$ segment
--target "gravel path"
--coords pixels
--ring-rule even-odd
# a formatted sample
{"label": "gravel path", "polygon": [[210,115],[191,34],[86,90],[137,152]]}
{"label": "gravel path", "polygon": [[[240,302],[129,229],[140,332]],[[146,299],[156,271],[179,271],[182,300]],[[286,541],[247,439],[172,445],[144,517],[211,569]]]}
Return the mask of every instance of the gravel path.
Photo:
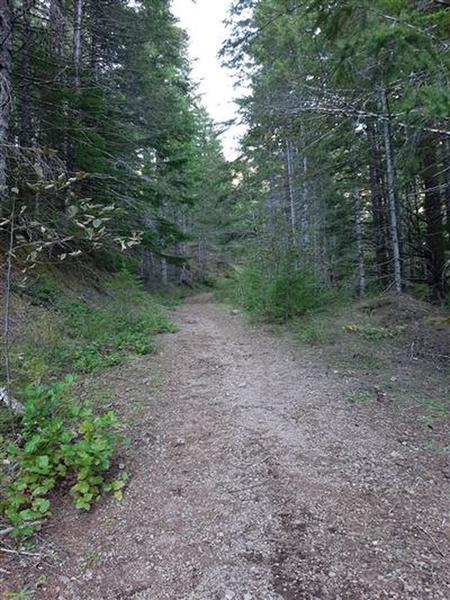
{"label": "gravel path", "polygon": [[264,600],[408,598],[420,600],[450,598],[449,480],[440,456],[424,452],[413,430],[395,416],[395,411],[375,401],[361,406],[348,403],[349,380],[323,366],[322,359],[295,349],[289,341],[247,324],[243,319],[198,297],[177,310],[178,334],[163,337],[157,367],[162,376],[161,391],[155,396],[148,374],[156,360],[151,358],[119,370],[112,384],[117,398],[128,398],[139,435],[134,440],[130,470],[132,477],[123,503],[103,502],[93,513],[79,516],[74,510],[64,507],[43,533],[42,558],[22,557],[23,565],[30,570],[27,581],[34,585],[41,574],[38,598],[72,600]]}

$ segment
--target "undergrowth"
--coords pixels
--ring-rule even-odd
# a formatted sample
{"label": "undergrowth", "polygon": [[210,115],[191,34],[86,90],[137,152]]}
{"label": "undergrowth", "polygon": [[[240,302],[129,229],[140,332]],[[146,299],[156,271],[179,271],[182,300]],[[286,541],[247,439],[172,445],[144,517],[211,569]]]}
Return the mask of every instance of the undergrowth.
{"label": "undergrowth", "polygon": [[325,286],[311,273],[306,270],[300,271],[295,271],[288,265],[273,271],[262,262],[238,270],[218,283],[216,295],[219,300],[231,303],[240,306],[251,316],[277,322],[287,321],[293,318],[318,310],[336,301],[337,296],[335,292]]}
{"label": "undergrowth", "polygon": [[[315,276],[307,271],[295,270],[285,262],[279,260],[276,267],[263,257],[251,265],[237,269],[218,282],[216,296],[219,301],[238,306],[250,317],[280,324],[284,331],[286,327],[300,345],[319,347],[327,362],[337,372],[348,372],[356,375],[383,392],[398,404],[406,403],[410,406],[418,392],[427,400],[417,400],[426,423],[441,423],[448,420],[450,414],[446,375],[448,367],[448,314],[431,311],[429,306],[411,297],[386,294],[369,296],[361,302],[343,291],[333,292],[319,282]],[[350,401],[356,404],[369,399],[367,392],[350,397]]]}
{"label": "undergrowth", "polygon": [[121,499],[127,476],[124,472],[109,482],[106,476],[112,465],[112,458],[120,438],[120,427],[116,416],[112,411],[97,417],[88,405],[80,405],[72,400],[69,391],[72,380],[68,379],[65,383],[47,388],[43,386],[26,388],[23,395],[25,412],[21,419],[20,435],[10,437],[9,441],[0,436],[0,460],[4,467],[0,480],[1,501],[0,508],[14,529],[13,534],[19,536],[27,536],[50,515],[51,503],[51,493],[63,479],[70,484],[70,493],[77,508],[88,510],[104,491],[111,491],[117,500]]}
{"label": "undergrowth", "polygon": [[77,509],[87,510],[106,492],[111,492],[117,500],[121,499],[127,475],[117,466],[115,478],[111,476],[114,456],[122,439],[118,419],[114,413],[96,414],[95,407],[79,402],[70,390],[77,377],[123,362],[129,355],[145,355],[155,351],[155,336],[159,333],[176,331],[160,301],[145,292],[138,280],[127,273],[121,273],[107,285],[102,296],[89,300],[63,294],[48,277],[35,281],[21,292],[36,307],[34,319],[26,325],[25,334],[11,348],[11,358],[14,396],[26,407],[23,415],[13,415],[6,409],[0,410],[0,462],[3,466],[0,476],[0,510],[16,536],[27,536],[50,515],[53,494],[58,486],[68,487]]}
{"label": "undergrowth", "polygon": [[155,335],[164,332],[174,332],[175,328],[168,318],[162,303],[144,291],[137,280],[125,271],[114,278],[105,290],[106,296],[96,302],[67,297],[52,291],[47,280],[40,286],[36,283],[31,287],[32,300],[41,302],[48,308],[29,328],[27,340],[13,349],[12,362],[15,366],[14,378],[16,388],[23,388],[30,384],[57,381],[63,374],[87,374],[122,363],[128,354],[146,355],[155,351]]}

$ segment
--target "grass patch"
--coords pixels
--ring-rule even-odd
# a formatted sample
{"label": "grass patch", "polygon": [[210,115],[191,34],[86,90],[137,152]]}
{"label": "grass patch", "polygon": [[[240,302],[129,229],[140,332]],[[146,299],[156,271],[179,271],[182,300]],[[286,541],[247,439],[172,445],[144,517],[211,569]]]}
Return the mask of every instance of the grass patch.
{"label": "grass patch", "polygon": [[333,321],[330,316],[323,312],[319,314],[308,314],[301,318],[296,318],[291,321],[289,325],[290,330],[293,334],[296,340],[303,344],[316,346],[317,345],[332,344],[335,339],[335,334]]}
{"label": "grass patch", "polygon": [[381,327],[368,324],[349,324],[344,327],[346,332],[356,334],[361,336],[368,340],[375,341],[394,338],[405,332],[407,328],[405,325],[401,325],[388,327]]}
{"label": "grass patch", "polygon": [[[146,355],[156,350],[155,338],[158,333],[177,331],[168,317],[166,309],[158,298],[153,297],[144,291],[138,280],[125,272],[114,278],[106,288],[106,296],[96,301],[80,300],[60,295],[28,325],[26,340],[13,348],[12,357],[15,390],[20,390],[31,384],[52,383],[67,374],[87,374],[122,363],[129,354]],[[32,299],[48,297],[47,291],[42,295],[37,284],[32,285]],[[44,290],[49,290],[46,281]]]}
{"label": "grass patch", "polygon": [[366,403],[373,399],[373,394],[367,390],[360,390],[355,392],[348,396],[348,398],[347,398],[350,403],[355,404]]}
{"label": "grass patch", "polygon": [[31,600],[35,597],[35,593],[34,591],[27,588],[25,588],[17,592],[7,591],[6,590],[5,596],[5,600]]}
{"label": "grass patch", "polygon": [[436,397],[432,398],[423,398],[417,401],[423,410],[423,418],[427,424],[432,426],[434,423],[446,421],[450,418],[450,392],[448,389],[444,396],[439,398]]}

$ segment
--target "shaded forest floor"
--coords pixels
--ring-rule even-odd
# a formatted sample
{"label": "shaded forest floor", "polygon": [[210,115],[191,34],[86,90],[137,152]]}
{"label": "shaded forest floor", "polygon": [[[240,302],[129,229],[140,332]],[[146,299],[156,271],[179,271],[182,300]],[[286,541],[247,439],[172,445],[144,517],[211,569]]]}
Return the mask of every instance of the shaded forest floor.
{"label": "shaded forest floor", "polygon": [[[174,312],[179,332],[162,336],[160,351],[156,357],[140,358],[84,382],[81,393],[112,405],[125,419],[132,439],[124,458],[131,480],[122,504],[105,499],[89,514],[79,514],[63,499],[27,554],[0,551],[1,593],[30,590],[29,598],[56,600],[150,599],[155,600],[261,600],[417,598],[437,599],[450,597],[450,544],[448,423],[443,402],[445,372],[435,356],[430,364],[419,359],[417,347],[400,343],[398,351],[381,323],[366,325],[363,317],[336,324],[343,337],[338,340],[306,340],[304,328],[293,334],[317,346],[298,346],[291,333],[277,336],[266,327],[252,326],[228,308],[212,304],[207,296],[193,298]],[[427,387],[433,401],[423,402],[409,394],[411,380],[421,398]],[[393,351],[378,365],[385,340]],[[370,353],[367,337],[380,337]],[[449,353],[436,342],[436,356]]]}

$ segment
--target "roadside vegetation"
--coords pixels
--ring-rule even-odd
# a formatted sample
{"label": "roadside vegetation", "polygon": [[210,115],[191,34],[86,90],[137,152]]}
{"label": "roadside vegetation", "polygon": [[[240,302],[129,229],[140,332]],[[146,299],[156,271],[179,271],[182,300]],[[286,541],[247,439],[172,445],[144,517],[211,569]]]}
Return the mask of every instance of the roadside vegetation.
{"label": "roadside vegetation", "polygon": [[[218,281],[215,295],[218,301],[237,307],[255,324],[265,324],[281,335],[288,334],[302,349],[326,362],[332,371],[354,379],[355,390],[348,399],[352,404],[375,402],[389,405],[399,412],[414,415],[429,428],[438,430],[450,422],[450,399],[449,366],[450,331],[448,310],[434,307],[420,299],[393,293],[373,294],[362,300],[352,299],[348,289],[337,291],[325,286],[311,273],[277,271],[273,274],[268,264],[259,268],[242,266]],[[450,452],[450,447],[440,445],[440,451]]]}
{"label": "roadside vegetation", "polygon": [[34,532],[51,513],[52,497],[57,489],[62,487],[68,491],[78,509],[87,510],[105,493],[111,493],[116,500],[121,500],[127,477],[119,458],[120,446],[126,442],[118,417],[113,411],[102,411],[102,407],[78,397],[76,385],[78,379],[118,365],[137,356],[148,355],[156,350],[156,337],[159,333],[176,331],[160,299],[146,293],[137,278],[125,271],[105,278],[104,286],[95,291],[80,287],[77,292],[91,292],[90,299],[66,290],[51,275],[42,275],[20,290],[15,316],[21,323],[11,349],[12,381],[11,392],[23,408],[23,415],[2,409],[0,416],[0,460],[3,466],[0,482],[0,506],[4,522],[3,534],[25,537]]}

